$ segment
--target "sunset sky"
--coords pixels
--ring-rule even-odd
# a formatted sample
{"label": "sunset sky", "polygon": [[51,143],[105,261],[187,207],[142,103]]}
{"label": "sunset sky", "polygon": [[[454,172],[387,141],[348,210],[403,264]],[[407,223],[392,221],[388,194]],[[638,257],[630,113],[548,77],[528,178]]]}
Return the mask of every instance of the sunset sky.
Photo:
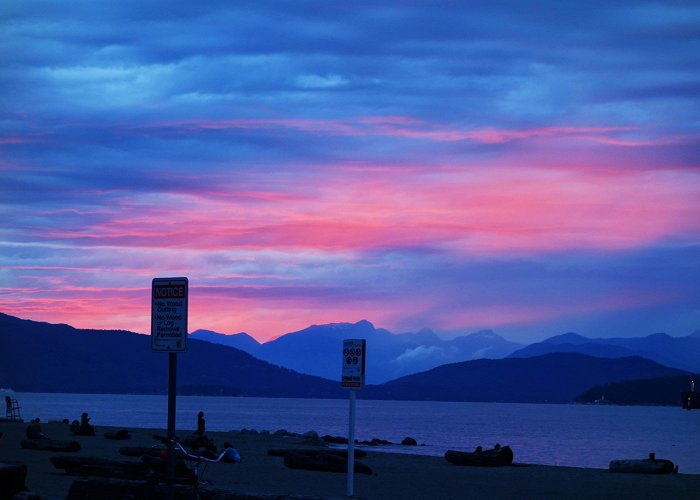
{"label": "sunset sky", "polygon": [[692,2],[450,2],[160,1],[70,2],[11,0],[0,5],[0,312],[35,320],[67,323],[77,327],[150,331],[150,288],[152,277],[187,276],[190,282],[190,330],[204,328],[226,333],[245,331],[262,341],[314,324],[366,320],[397,333],[429,327],[448,337],[489,328],[511,340],[528,343],[571,330],[590,337],[639,336],[662,331],[679,337],[700,329],[700,4]]}

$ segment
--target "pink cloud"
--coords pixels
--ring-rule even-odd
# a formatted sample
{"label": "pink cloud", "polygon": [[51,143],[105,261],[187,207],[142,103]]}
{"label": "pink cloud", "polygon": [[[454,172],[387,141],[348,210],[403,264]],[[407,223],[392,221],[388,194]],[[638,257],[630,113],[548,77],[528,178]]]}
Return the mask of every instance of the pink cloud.
{"label": "pink cloud", "polygon": [[[210,329],[225,333],[246,331],[263,343],[280,335],[305,328],[310,325],[343,321],[354,322],[367,318],[379,326],[398,332],[428,326],[441,330],[492,328],[533,325],[541,322],[607,312],[637,309],[671,302],[677,298],[673,293],[647,290],[625,290],[624,294],[616,291],[590,296],[563,295],[551,297],[545,302],[528,298],[518,301],[510,299],[502,303],[482,302],[457,307],[446,303],[440,291],[424,290],[418,294],[408,291],[402,294],[366,295],[349,295],[340,300],[335,296],[321,294],[305,295],[301,289],[293,293],[273,293],[262,296],[246,292],[245,287],[223,290],[219,287],[193,286],[190,290],[189,315],[189,330]],[[0,311],[35,320],[69,324],[82,328],[107,329],[124,329],[150,334],[150,298],[148,285],[141,288],[122,289],[79,287],[56,288],[52,290],[23,291],[24,298],[20,303],[7,296],[0,301]],[[431,318],[431,325],[415,324],[405,328],[407,316]]]}
{"label": "pink cloud", "polygon": [[22,137],[0,137],[0,144],[21,144],[33,142],[37,142],[37,139],[30,137],[20,136]]}
{"label": "pink cloud", "polygon": [[[541,252],[590,249],[621,250],[644,246],[678,235],[697,233],[700,229],[700,186],[692,172],[636,171],[627,167],[602,169],[560,170],[493,166],[481,169],[456,167],[398,177],[389,168],[370,177],[361,171],[347,171],[338,178],[327,175],[308,181],[299,192],[232,190],[229,196],[211,197],[211,192],[163,195],[155,205],[133,200],[127,195],[114,199],[114,208],[100,210],[100,220],[88,227],[84,224],[63,226],[52,223],[25,229],[48,241],[69,242],[82,245],[136,248],[177,248],[202,250],[249,249],[316,249],[328,251],[361,251],[381,248],[426,246],[470,254]],[[255,198],[254,208],[246,201]],[[221,185],[219,193],[226,193],[226,187]]]}
{"label": "pink cloud", "polygon": [[291,129],[313,134],[349,136],[384,136],[441,142],[470,141],[488,144],[496,144],[533,139],[547,140],[568,139],[575,139],[625,147],[669,145],[686,141],[687,137],[681,135],[627,138],[626,134],[643,132],[636,127],[618,126],[577,126],[571,125],[506,129],[490,127],[476,128],[448,126],[421,120],[408,116],[376,116],[351,119],[246,119],[224,120],[200,120],[156,123],[148,127],[167,128],[193,134],[195,131],[241,129],[261,130],[266,129]]}

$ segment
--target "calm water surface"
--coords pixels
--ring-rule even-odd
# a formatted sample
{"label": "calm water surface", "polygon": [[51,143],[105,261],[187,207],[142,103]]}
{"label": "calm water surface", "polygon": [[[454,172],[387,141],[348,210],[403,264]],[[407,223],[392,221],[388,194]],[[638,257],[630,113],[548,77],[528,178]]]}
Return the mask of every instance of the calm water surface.
{"label": "calm water surface", "polygon": [[[358,394],[356,436],[360,441],[376,437],[399,443],[406,436],[414,437],[422,446],[409,448],[410,452],[440,456],[448,449],[471,450],[478,445],[489,447],[496,443],[512,446],[516,462],[600,468],[607,468],[610,460],[618,458],[645,458],[652,450],[660,458],[667,458],[678,464],[681,472],[700,474],[700,411],[688,411],[673,407],[566,405],[387,401],[362,401],[361,390]],[[207,430],[228,431],[244,428],[274,431],[280,429],[302,433],[313,429],[320,434],[348,436],[348,400],[183,396],[178,396],[176,426],[182,430],[195,430],[197,411],[205,411]],[[132,428],[165,428],[167,424],[167,397],[144,395],[107,395],[16,393],[25,419],[40,417],[42,421],[67,418],[76,420],[84,410],[90,413],[92,424]],[[387,447],[387,451],[405,451],[405,447]]]}

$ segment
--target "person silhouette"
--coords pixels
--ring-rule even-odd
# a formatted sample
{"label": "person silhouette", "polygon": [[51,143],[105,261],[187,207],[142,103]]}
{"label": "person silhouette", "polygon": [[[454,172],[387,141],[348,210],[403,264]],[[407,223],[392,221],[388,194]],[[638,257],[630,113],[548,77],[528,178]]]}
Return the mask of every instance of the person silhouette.
{"label": "person silhouette", "polygon": [[196,433],[201,436],[204,434],[205,430],[205,424],[204,413],[205,412],[201,411],[198,413],[197,428]]}
{"label": "person silhouette", "polygon": [[26,437],[29,439],[48,439],[48,436],[43,433],[41,429],[40,422],[40,418],[36,418],[32,420],[26,429]]}

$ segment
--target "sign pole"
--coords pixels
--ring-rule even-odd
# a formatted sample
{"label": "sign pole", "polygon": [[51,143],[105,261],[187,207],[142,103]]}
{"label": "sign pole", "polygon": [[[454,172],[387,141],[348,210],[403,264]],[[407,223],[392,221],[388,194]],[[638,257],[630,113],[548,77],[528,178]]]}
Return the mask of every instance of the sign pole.
{"label": "sign pole", "polygon": [[167,433],[168,438],[167,447],[167,483],[168,487],[167,494],[168,499],[174,499],[175,456],[175,451],[173,443],[175,436],[176,408],[176,388],[177,356],[176,352],[169,352],[169,359],[168,396],[168,410]]}
{"label": "sign pole", "polygon": [[177,352],[186,352],[188,313],[189,280],[185,277],[175,278],[154,278],[152,282],[151,303],[151,347],[153,352],[169,352],[168,372],[167,461],[167,499],[172,500],[174,497],[175,453],[173,442],[175,437]]}
{"label": "sign pole", "polygon": [[349,400],[349,430],[348,434],[347,461],[348,465],[347,472],[347,497],[353,497],[354,489],[354,460],[356,409],[356,391],[363,387],[365,375],[366,343],[366,339],[347,339],[343,341],[343,350],[341,380],[341,386],[350,389]]}
{"label": "sign pole", "polygon": [[348,456],[347,483],[347,496],[352,498],[354,491],[354,454],[355,438],[356,390],[352,389],[349,395],[349,421],[348,444],[347,452]]}

